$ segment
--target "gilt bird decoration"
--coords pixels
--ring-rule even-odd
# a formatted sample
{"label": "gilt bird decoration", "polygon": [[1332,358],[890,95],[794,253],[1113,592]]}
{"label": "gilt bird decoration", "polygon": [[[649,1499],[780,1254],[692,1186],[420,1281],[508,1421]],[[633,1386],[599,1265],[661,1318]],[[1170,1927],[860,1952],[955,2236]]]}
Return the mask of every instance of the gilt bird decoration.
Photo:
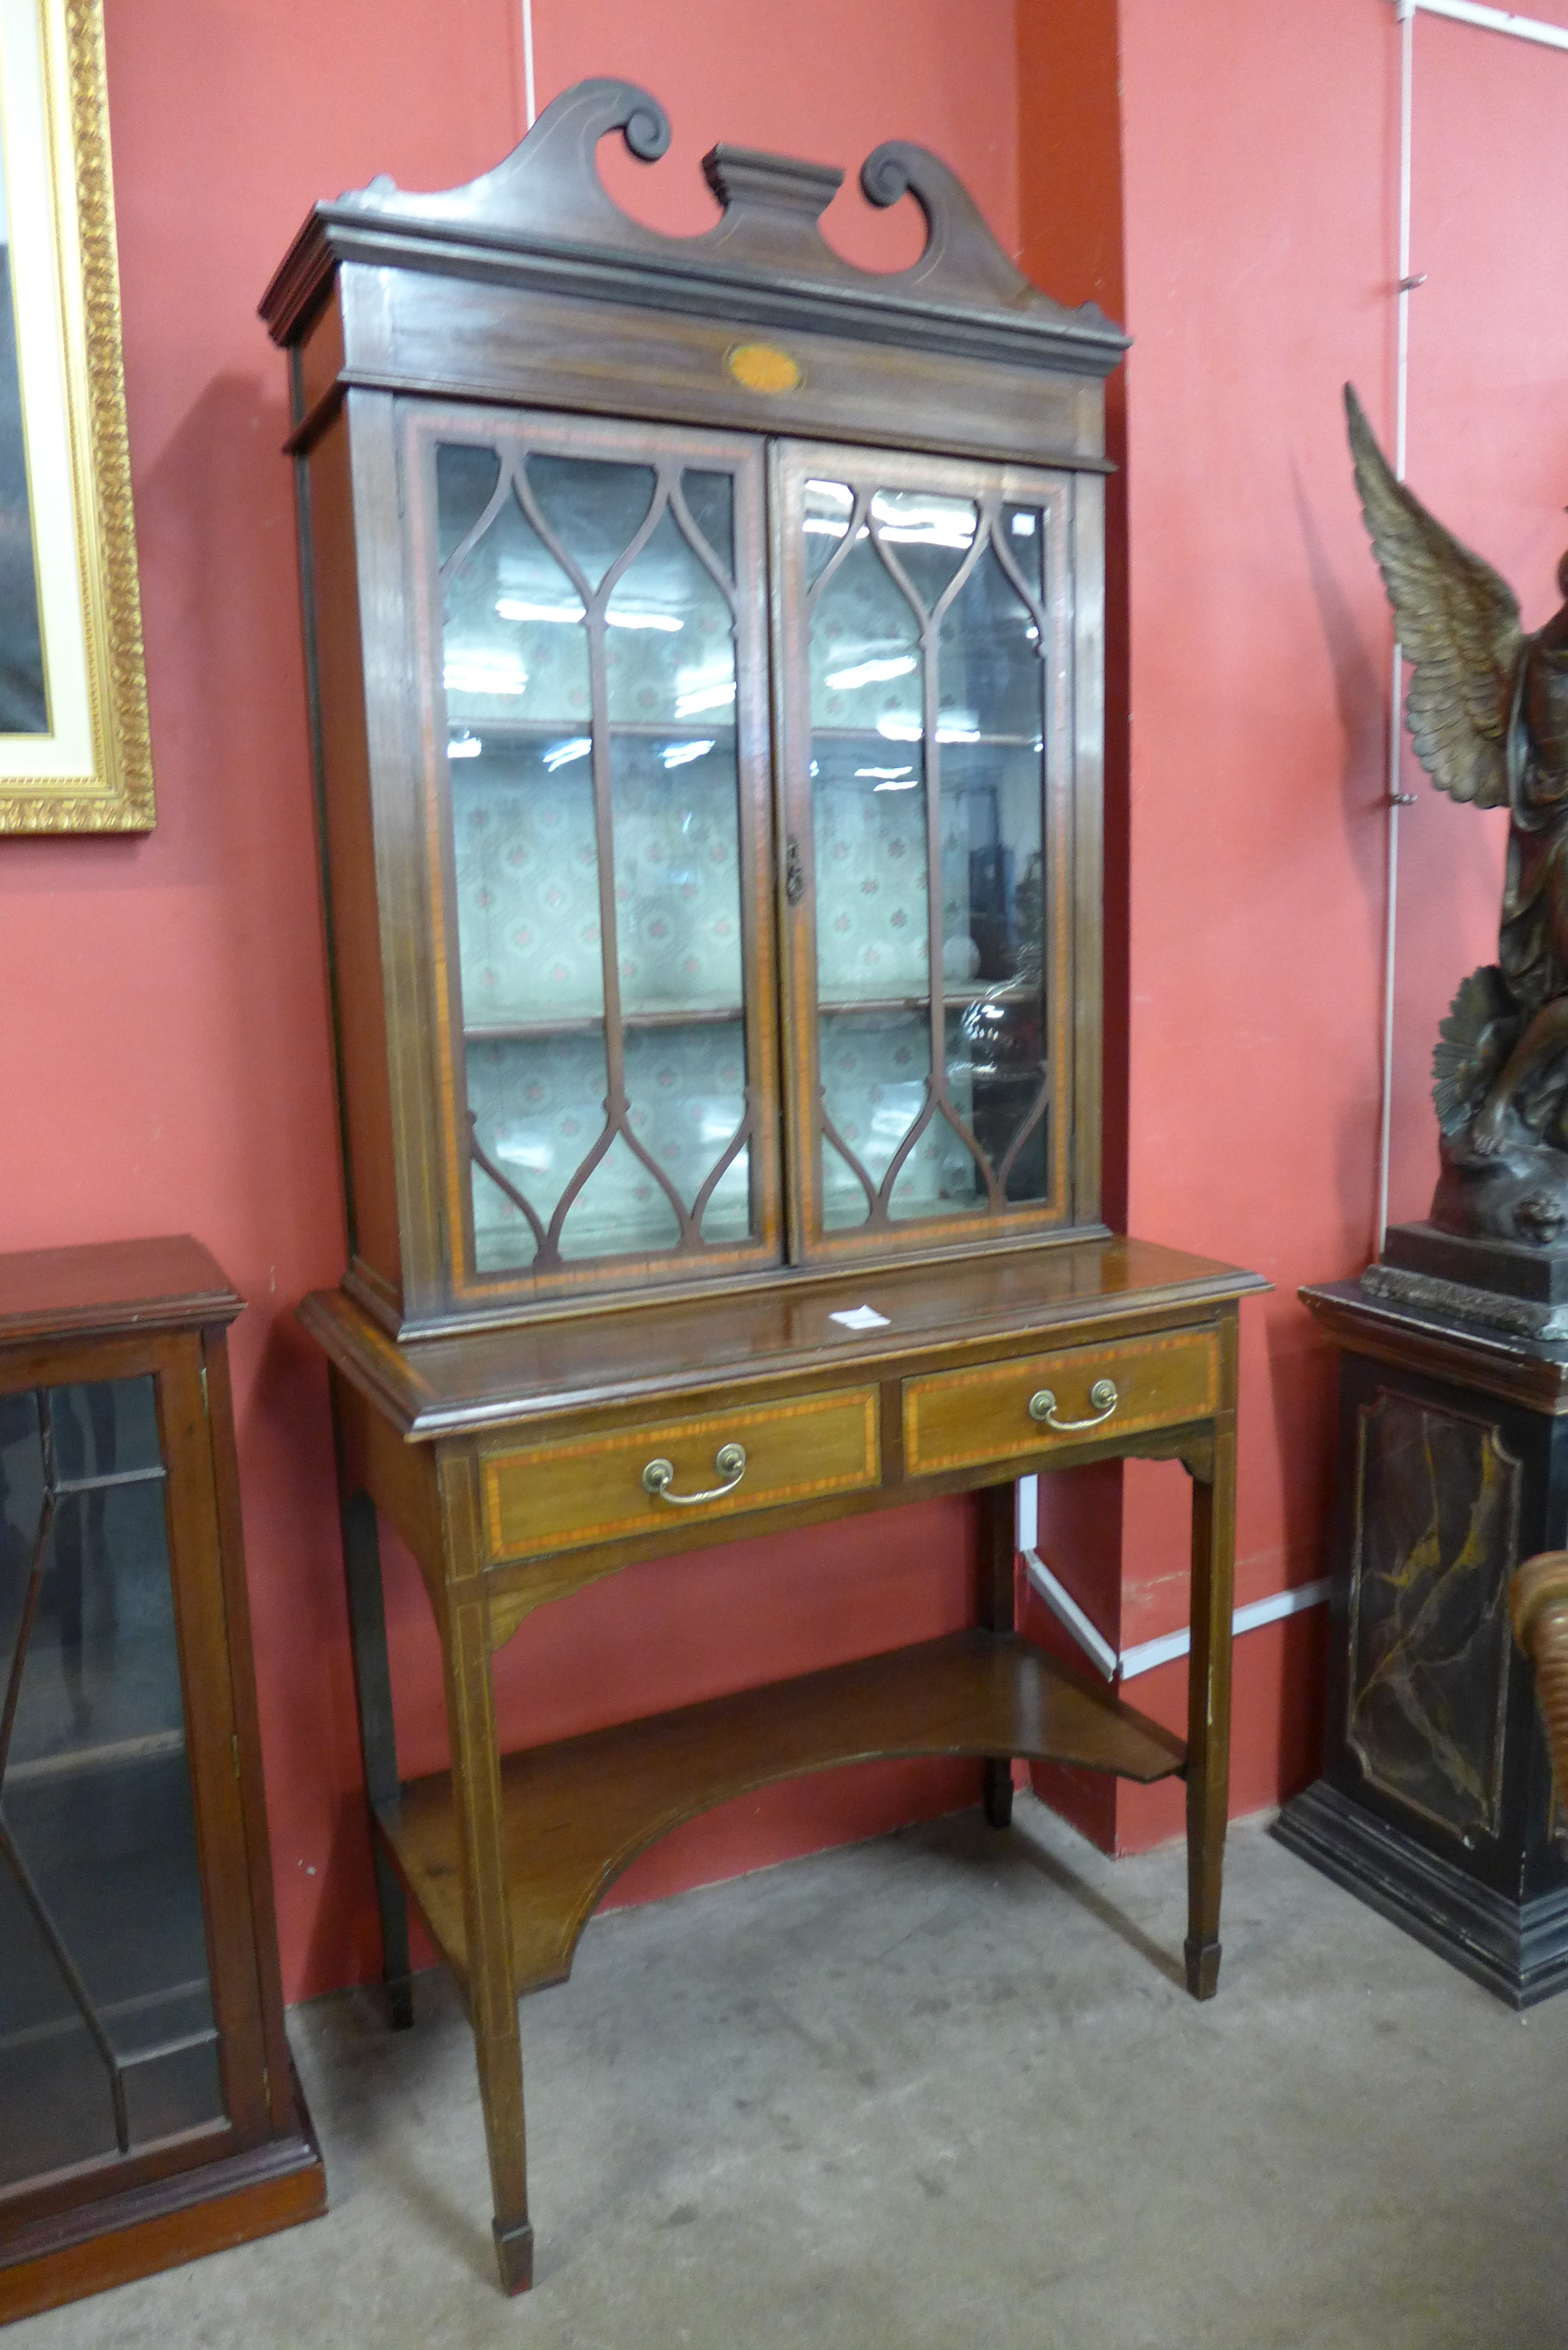
{"label": "gilt bird decoration", "polygon": [[[1435,784],[1456,800],[1510,809],[1510,831],[1497,961],[1462,981],[1434,1052],[1434,1096],[1441,1135],[1442,1169],[1430,1221],[1451,1232],[1547,1246],[1568,1243],[1568,600],[1540,631],[1524,633],[1515,596],[1496,570],[1451,535],[1391,473],[1351,386],[1345,392],[1356,487],[1411,676],[1406,715],[1417,755]],[[1558,567],[1558,590],[1568,599],[1568,554]]]}

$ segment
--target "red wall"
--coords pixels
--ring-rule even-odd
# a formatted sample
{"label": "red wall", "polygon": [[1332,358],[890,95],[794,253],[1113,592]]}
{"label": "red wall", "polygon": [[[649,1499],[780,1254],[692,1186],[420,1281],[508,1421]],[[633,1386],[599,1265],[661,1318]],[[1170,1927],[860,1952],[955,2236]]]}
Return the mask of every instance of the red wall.
{"label": "red wall", "polygon": [[[1334,1362],[1294,1297],[1298,1284],[1354,1274],[1373,1249],[1386,865],[1385,769],[1389,625],[1351,484],[1338,390],[1352,377],[1386,442],[1393,428],[1398,38],[1392,8],[1341,0],[1255,7],[1241,0],[1022,0],[1024,49],[1090,42],[1086,70],[1103,88],[1112,45],[1121,90],[1129,536],[1128,1222],[1139,1232],[1254,1266],[1277,1284],[1272,1298],[1245,1307],[1237,1596],[1247,1600],[1322,1574],[1332,1465]],[[1532,626],[1550,611],[1568,471],[1568,315],[1551,296],[1568,215],[1568,163],[1561,138],[1568,57],[1419,17],[1416,26],[1415,270],[1428,273],[1412,305],[1410,478],[1447,522],[1512,577]],[[1428,1064],[1437,1024],[1463,972],[1494,954],[1503,819],[1444,801],[1411,764],[1417,806],[1402,819],[1392,1217],[1424,1215],[1437,1169]],[[1270,1803],[1313,1773],[1321,1688],[1321,1611],[1238,1643],[1233,1809]],[[1085,1572],[1085,1595],[1125,1646],[1185,1621],[1185,1516],[1179,1473],[1135,1464],[1127,1471],[1120,1589]],[[1094,257],[1099,228],[1078,219],[1073,192],[1024,165],[1023,240],[1032,264],[1056,246]],[[1179,1791],[1120,1789],[1114,1834],[1125,1847],[1177,1827]],[[1183,1669],[1174,1666],[1133,1685],[1136,1701],[1179,1721]],[[1023,120],[1048,100],[1023,82]],[[1568,24],[1563,0],[1531,12]]]}
{"label": "red wall", "polygon": [[[282,363],[254,317],[255,302],[310,203],[388,170],[405,185],[443,187],[491,165],[523,129],[516,0],[108,0],[106,16],[130,425],[160,824],[145,841],[8,842],[0,847],[0,989],[7,1007],[9,1125],[0,1247],[21,1248],[187,1228],[207,1241],[251,1303],[234,1335],[241,1467],[286,1986],[291,1998],[362,1976],[377,1963],[336,1539],[323,1369],[292,1325],[292,1303],[341,1272],[343,1240],[317,891]],[[1010,245],[1017,217],[1012,9],[949,0],[805,0],[787,12],[670,0],[535,0],[539,99],[592,71],[644,78],[674,115],[675,148],[635,198],[669,226],[699,225],[711,209],[695,160],[718,137],[857,164],[888,134],[924,140],[954,163]],[[969,1510],[950,1503],[634,1572],[535,1623],[497,1661],[504,1724],[516,1742],[947,1629],[967,1612],[973,1564]],[[971,1771],[887,1769],[807,1782],[703,1821],[656,1850],[625,1885],[634,1895],[742,1868],[972,1798]],[[439,1682],[427,1607],[410,1563],[392,1560],[392,1636],[409,1766],[440,1760]],[[846,249],[894,263],[912,250],[913,228],[848,194],[830,217]]]}

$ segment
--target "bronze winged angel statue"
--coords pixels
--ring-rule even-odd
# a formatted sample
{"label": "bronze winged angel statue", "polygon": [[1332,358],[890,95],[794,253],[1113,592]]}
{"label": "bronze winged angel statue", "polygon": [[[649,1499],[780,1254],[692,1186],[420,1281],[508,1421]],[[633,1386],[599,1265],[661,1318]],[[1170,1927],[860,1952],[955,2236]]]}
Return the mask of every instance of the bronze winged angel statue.
{"label": "bronze winged angel statue", "polygon": [[[1345,390],[1356,486],[1411,676],[1406,715],[1417,757],[1436,785],[1458,801],[1510,808],[1510,830],[1497,960],[1462,981],[1434,1051],[1434,1098],[1440,1126],[1442,1169],[1430,1221],[1451,1232],[1550,1246],[1568,1243],[1568,602],[1536,633],[1522,632],[1518,601],[1502,577],[1439,524],[1389,469],[1351,386]],[[1559,591],[1568,599],[1568,554],[1557,573]]]}

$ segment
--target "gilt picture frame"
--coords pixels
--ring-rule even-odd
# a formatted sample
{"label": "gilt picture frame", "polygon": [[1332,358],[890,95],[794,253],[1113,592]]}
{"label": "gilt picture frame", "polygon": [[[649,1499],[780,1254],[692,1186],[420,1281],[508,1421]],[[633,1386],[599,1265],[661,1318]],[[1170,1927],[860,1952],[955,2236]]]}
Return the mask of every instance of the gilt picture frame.
{"label": "gilt picture frame", "polygon": [[126,422],[101,0],[0,0],[0,834],[147,831],[156,824]]}

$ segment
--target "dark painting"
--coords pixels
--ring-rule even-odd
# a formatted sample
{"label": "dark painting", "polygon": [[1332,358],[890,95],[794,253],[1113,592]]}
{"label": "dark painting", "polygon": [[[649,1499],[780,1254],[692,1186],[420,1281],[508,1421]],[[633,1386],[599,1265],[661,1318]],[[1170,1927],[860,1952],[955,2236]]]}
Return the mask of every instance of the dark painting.
{"label": "dark painting", "polygon": [[1511,1638],[1505,1592],[1517,1558],[1521,1471],[1487,1422],[1383,1389],[1361,1413],[1352,1607],[1349,1741],[1370,1781],[1460,1835],[1498,1833]]}
{"label": "dark painting", "polygon": [[32,516],[29,498],[7,224],[0,208],[0,733],[41,733],[48,731]]}

